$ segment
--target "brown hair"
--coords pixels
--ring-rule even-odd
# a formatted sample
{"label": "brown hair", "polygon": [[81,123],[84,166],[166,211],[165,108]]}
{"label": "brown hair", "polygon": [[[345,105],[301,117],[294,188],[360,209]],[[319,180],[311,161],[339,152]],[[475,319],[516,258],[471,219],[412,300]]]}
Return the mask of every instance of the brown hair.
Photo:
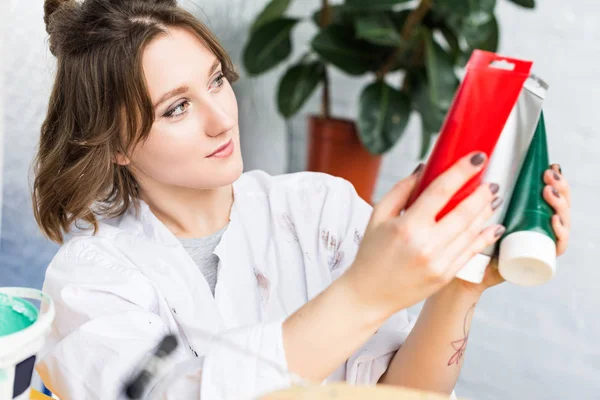
{"label": "brown hair", "polygon": [[143,49],[155,37],[166,32],[168,27],[177,26],[192,29],[221,62],[224,75],[231,83],[237,79],[231,60],[212,33],[190,13],[177,6],[176,0],[87,0],[80,2],[73,0],[46,0],[44,21],[49,34],[50,49],[57,59],[57,70],[46,117],[42,125],[38,154],[34,162],[33,207],[36,220],[44,234],[57,243],[61,243],[73,224],[82,221],[94,226],[94,234],[98,228],[96,215],[110,217],[122,215],[132,203],[137,207],[139,196],[139,187],[129,168],[114,163],[116,154],[128,154],[130,149],[148,136],[154,120],[154,112],[147,89],[141,63]]}

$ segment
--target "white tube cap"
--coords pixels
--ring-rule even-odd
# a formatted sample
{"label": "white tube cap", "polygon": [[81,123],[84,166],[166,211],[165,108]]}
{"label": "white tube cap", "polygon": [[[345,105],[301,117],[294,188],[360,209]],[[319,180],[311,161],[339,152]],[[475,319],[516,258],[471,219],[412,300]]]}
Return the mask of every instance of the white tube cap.
{"label": "white tube cap", "polygon": [[503,278],[512,283],[523,286],[533,286],[542,284],[547,282],[554,277],[556,269],[556,244],[551,238],[544,234],[532,231],[521,231],[510,234],[500,242],[499,271]]}
{"label": "white tube cap", "polygon": [[469,282],[476,283],[482,283],[485,273],[485,271],[491,260],[491,257],[480,253],[471,258],[467,264],[457,273],[456,277]]}

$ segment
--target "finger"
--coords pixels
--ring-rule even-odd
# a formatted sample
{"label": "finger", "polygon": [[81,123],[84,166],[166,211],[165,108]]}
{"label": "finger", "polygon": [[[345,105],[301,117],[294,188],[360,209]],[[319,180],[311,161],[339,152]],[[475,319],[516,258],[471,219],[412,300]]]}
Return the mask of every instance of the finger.
{"label": "finger", "polygon": [[552,207],[562,220],[564,226],[568,229],[570,228],[571,224],[570,208],[566,200],[556,189],[551,186],[546,186],[543,191],[543,196],[547,203]]}
{"label": "finger", "polygon": [[[484,249],[498,241],[506,230],[504,226],[495,224],[485,229],[474,239],[472,239],[465,245],[464,238],[461,238],[461,243],[456,246],[452,245],[448,246],[449,250],[447,256],[449,260],[453,260],[449,269],[448,272],[450,276],[454,276],[477,254],[483,252]],[[465,247],[461,251],[456,251],[455,248],[461,246]]]}
{"label": "finger", "polygon": [[492,216],[494,211],[499,207],[502,202],[502,198],[497,198],[496,194],[499,190],[499,185],[486,183],[481,185],[475,192],[462,202],[436,224],[434,230],[435,234],[440,238],[440,245],[444,247],[465,232],[470,232],[472,237],[478,235],[488,219]]}
{"label": "finger", "polygon": [[552,168],[545,171],[544,176],[544,182],[549,185],[553,186],[566,200],[569,207],[571,203],[570,193],[570,189],[569,185],[567,181],[556,169]]}
{"label": "finger", "polygon": [[554,163],[549,167],[554,170],[558,172],[561,175],[563,175],[561,166],[559,165],[561,164]]}
{"label": "finger", "polygon": [[569,239],[570,235],[570,231],[562,224],[561,219],[559,215],[554,215],[552,219],[552,226],[554,230],[555,234],[557,238],[557,257],[565,253],[568,246]]}
{"label": "finger", "polygon": [[483,169],[487,158],[484,152],[474,152],[462,158],[434,180],[423,192],[407,212],[407,214],[424,215],[429,215],[433,221],[436,216],[446,205],[453,196],[472,178]]}
{"label": "finger", "polygon": [[371,221],[369,225],[373,224],[373,227],[377,226],[381,223],[386,221],[393,217],[397,216],[405,207],[412,192],[417,183],[419,174],[422,169],[423,164],[420,164],[414,172],[410,176],[399,181],[390,190],[374,208],[371,217]]}

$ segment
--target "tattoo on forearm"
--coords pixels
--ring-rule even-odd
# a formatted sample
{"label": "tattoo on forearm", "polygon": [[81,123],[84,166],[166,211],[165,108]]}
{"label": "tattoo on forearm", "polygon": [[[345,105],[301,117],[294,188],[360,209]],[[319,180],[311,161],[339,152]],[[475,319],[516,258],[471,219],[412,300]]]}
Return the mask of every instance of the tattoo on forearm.
{"label": "tattoo on forearm", "polygon": [[475,309],[476,303],[470,307],[465,316],[463,326],[464,337],[462,339],[454,341],[451,344],[455,351],[456,351],[450,359],[447,366],[454,364],[458,365],[464,354],[467,345],[469,333],[467,326],[470,317],[473,313]]}

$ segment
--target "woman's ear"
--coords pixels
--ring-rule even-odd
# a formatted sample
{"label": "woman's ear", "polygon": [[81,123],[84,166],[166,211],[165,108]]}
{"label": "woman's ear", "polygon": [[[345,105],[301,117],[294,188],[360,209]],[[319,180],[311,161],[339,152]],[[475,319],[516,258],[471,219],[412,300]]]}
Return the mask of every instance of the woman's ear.
{"label": "woman's ear", "polygon": [[114,162],[119,165],[124,166],[129,165],[131,161],[130,160],[125,154],[121,153],[117,153],[114,158]]}

